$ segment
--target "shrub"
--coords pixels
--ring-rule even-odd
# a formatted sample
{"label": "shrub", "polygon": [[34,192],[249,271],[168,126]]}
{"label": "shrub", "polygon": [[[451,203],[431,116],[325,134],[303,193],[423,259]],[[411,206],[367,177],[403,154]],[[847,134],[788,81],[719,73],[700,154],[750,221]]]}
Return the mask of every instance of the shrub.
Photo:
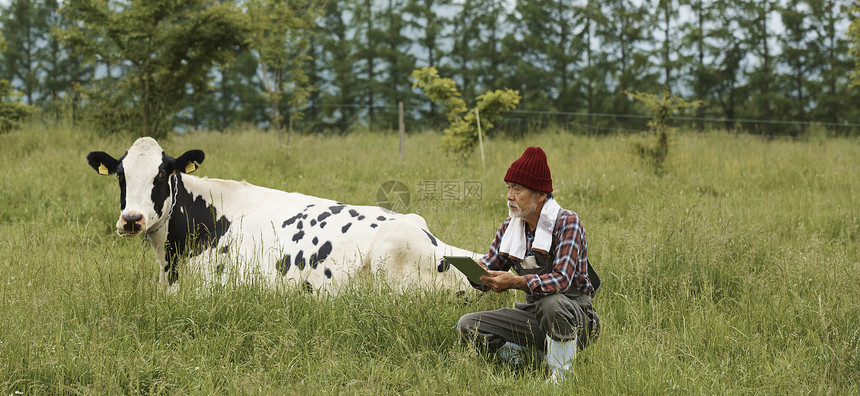
{"label": "shrub", "polygon": [[471,154],[479,140],[478,118],[480,118],[480,133],[485,135],[501,118],[501,112],[514,109],[519,102],[520,98],[519,92],[511,89],[497,90],[484,93],[476,98],[476,104],[473,109],[468,110],[453,80],[449,78],[442,78],[434,67],[424,67],[413,71],[412,76],[416,83],[412,86],[422,88],[431,101],[442,104],[448,108],[447,118],[450,123],[449,127],[443,131],[443,146],[465,157]]}
{"label": "shrub", "polygon": [[11,85],[6,79],[0,79],[0,134],[8,132],[19,127],[21,121],[34,112],[34,107],[21,103],[18,95],[12,92]]}
{"label": "shrub", "polygon": [[651,112],[653,116],[652,120],[648,122],[650,133],[633,143],[634,152],[645,162],[653,167],[656,174],[662,174],[664,164],[669,151],[670,139],[677,129],[668,125],[669,117],[677,111],[699,106],[702,102],[698,100],[688,101],[676,96],[670,96],[669,91],[664,91],[662,98],[650,93],[634,92],[625,92],[629,96],[643,103]]}

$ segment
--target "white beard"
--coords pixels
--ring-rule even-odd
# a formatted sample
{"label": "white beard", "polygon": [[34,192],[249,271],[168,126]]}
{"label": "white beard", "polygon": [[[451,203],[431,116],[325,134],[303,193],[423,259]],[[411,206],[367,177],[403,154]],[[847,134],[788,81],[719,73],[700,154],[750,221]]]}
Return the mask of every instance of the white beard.
{"label": "white beard", "polygon": [[[531,207],[527,212],[521,207],[515,204],[508,203],[509,212],[509,216],[513,219],[525,219],[525,217],[529,216],[536,210],[535,205],[535,200],[533,198],[529,203]],[[517,214],[513,214],[513,209],[517,209]]]}
{"label": "white beard", "polygon": [[[513,205],[509,203],[508,205],[509,211],[509,217],[510,217],[515,220],[520,218],[520,215],[522,212],[520,208],[514,204]],[[518,212],[518,214],[514,214],[513,210],[516,208]]]}

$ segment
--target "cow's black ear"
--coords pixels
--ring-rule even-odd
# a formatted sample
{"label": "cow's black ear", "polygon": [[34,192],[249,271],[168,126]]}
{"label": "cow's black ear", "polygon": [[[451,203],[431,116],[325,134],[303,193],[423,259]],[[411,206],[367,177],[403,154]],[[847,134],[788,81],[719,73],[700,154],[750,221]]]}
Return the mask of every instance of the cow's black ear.
{"label": "cow's black ear", "polygon": [[176,159],[174,163],[174,169],[179,172],[190,173],[194,172],[204,160],[205,156],[204,152],[201,150],[189,150]]}
{"label": "cow's black ear", "polygon": [[120,162],[107,153],[98,151],[89,153],[87,157],[87,160],[90,166],[102,175],[109,175],[115,173]]}

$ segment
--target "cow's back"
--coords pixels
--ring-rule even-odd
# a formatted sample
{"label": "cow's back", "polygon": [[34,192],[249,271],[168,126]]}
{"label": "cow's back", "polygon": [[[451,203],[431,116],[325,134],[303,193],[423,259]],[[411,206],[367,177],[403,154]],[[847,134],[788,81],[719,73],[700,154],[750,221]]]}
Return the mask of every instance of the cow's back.
{"label": "cow's back", "polygon": [[[257,271],[269,280],[309,285],[314,288],[333,289],[342,284],[380,255],[371,253],[379,231],[384,224],[388,230],[404,228],[397,224],[408,225],[410,229],[426,228],[423,219],[416,215],[405,216],[376,206],[347,205],[332,200],[260,187],[248,183],[216,179],[186,177],[185,186],[215,206],[217,212],[230,220],[230,230],[214,249],[232,256],[241,267],[243,273]],[[430,241],[422,235],[422,240]],[[211,259],[211,253],[205,259]]]}

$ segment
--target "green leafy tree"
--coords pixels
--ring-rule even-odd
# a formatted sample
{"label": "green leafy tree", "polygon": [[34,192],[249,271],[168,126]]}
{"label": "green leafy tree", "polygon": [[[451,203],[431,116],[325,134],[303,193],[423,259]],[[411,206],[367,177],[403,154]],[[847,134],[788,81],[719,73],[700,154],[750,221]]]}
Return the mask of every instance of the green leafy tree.
{"label": "green leafy tree", "polygon": [[[720,6],[725,6],[725,2],[707,2],[703,0],[690,0],[691,18],[679,26],[681,36],[679,52],[679,58],[683,61],[680,70],[684,84],[692,89],[693,96],[702,101],[695,112],[698,119],[697,125],[700,131],[705,128],[703,120],[709,107],[717,107],[715,98],[720,79],[719,61],[732,49],[731,45],[723,45],[730,42],[731,31],[727,29],[719,22],[720,16],[725,14]],[[723,33],[719,31],[725,29]]]}
{"label": "green leafy tree", "polygon": [[[0,78],[0,134],[8,132],[18,127],[21,121],[34,111],[32,107],[24,104],[20,103],[20,95],[16,95],[12,90],[11,86],[8,80]],[[6,43],[3,35],[0,33],[0,52],[6,51]]]}
{"label": "green leafy tree", "polygon": [[[462,94],[468,100],[474,99],[481,83],[482,74],[496,72],[490,67],[485,67],[494,60],[492,51],[487,48],[480,48],[486,45],[482,36],[487,32],[493,34],[492,30],[496,27],[489,25],[495,21],[493,16],[499,6],[497,1],[477,0],[464,0],[459,11],[452,16],[450,20],[452,48],[448,56],[450,63],[448,69],[452,70],[452,75],[459,77]],[[484,54],[480,52],[485,52],[490,57],[489,61],[481,59]]]}
{"label": "green leafy tree", "polygon": [[610,16],[607,23],[599,25],[596,34],[603,44],[600,48],[604,53],[607,61],[606,68],[615,72],[612,81],[616,86],[606,106],[614,113],[628,114],[632,112],[632,103],[625,93],[627,91],[641,91],[645,92],[657,89],[659,77],[654,71],[647,52],[642,49],[650,45],[652,33],[652,27],[649,22],[651,13],[644,2],[629,0],[608,0],[602,3],[604,15]]}
{"label": "green leafy tree", "polygon": [[811,107],[811,99],[820,89],[820,83],[809,78],[816,74],[817,69],[821,67],[818,61],[822,58],[823,44],[812,25],[806,11],[802,11],[803,0],[789,0],[785,7],[781,7],[778,11],[785,30],[778,36],[782,51],[777,61],[786,68],[786,74],[782,80],[781,91],[785,92],[785,99],[792,99],[786,104],[787,110],[786,118],[798,121],[809,121],[809,111]]}
{"label": "green leafy tree", "polygon": [[289,145],[295,119],[300,119],[303,114],[299,109],[305,106],[312,88],[309,84],[309,78],[305,65],[312,61],[309,54],[316,19],[319,11],[312,1],[250,0],[244,3],[251,20],[253,39],[251,45],[253,52],[257,56],[266,93],[273,109],[271,118],[282,144],[280,106],[285,101],[289,108],[289,130],[287,141]]}
{"label": "green leafy tree", "polygon": [[[714,4],[715,18],[715,28],[707,34],[706,50],[713,60],[712,67],[703,66],[695,76],[703,82],[696,92],[706,92],[708,87],[714,91],[711,98],[715,103],[713,107],[718,108],[721,115],[726,118],[725,128],[731,130],[734,126],[732,120],[737,118],[739,109],[743,104],[743,89],[741,81],[743,72],[742,62],[746,52],[746,47],[743,40],[736,35],[743,23],[739,10],[732,7],[733,2],[720,0]],[[703,95],[698,98],[704,100]]]}
{"label": "green leafy tree", "polygon": [[422,88],[427,96],[432,102],[442,104],[447,110],[446,117],[451,124],[461,121],[461,114],[467,111],[466,103],[462,98],[456,84],[452,79],[441,77],[434,66],[417,69],[411,74],[414,81],[413,88],[417,87]]}
{"label": "green leafy tree", "polygon": [[264,96],[265,92],[260,89],[262,85],[258,77],[258,65],[257,58],[248,50],[239,51],[234,60],[228,64],[220,65],[209,73],[210,84],[202,91],[193,91],[187,97],[183,106],[184,111],[180,113],[179,121],[187,127],[219,131],[223,131],[235,126],[244,124],[255,125],[260,125],[269,121],[269,107]]}
{"label": "green leafy tree", "polygon": [[[432,67],[441,67],[440,61],[443,55],[442,51],[439,47],[439,43],[443,37],[442,33],[449,22],[449,18],[438,12],[439,8],[452,4],[452,0],[408,0],[404,13],[404,18],[410,28],[420,33],[416,40],[421,49],[418,56],[417,63]],[[435,125],[438,116],[435,103],[431,101],[429,111],[425,112],[424,118],[430,120],[431,125]]]}
{"label": "green leafy tree", "polygon": [[417,39],[418,44],[422,47],[427,57],[421,60],[429,66],[438,66],[441,56],[441,52],[438,40],[442,38],[442,33],[449,22],[448,18],[440,15],[438,8],[451,4],[452,0],[408,0],[404,15],[407,22],[412,28],[421,33]]}
{"label": "green leafy tree", "polygon": [[519,92],[509,89],[497,90],[479,95],[476,99],[476,105],[473,109],[468,110],[453,79],[440,77],[435,67],[424,67],[413,71],[412,77],[415,81],[413,87],[421,87],[431,101],[444,105],[447,109],[447,118],[450,123],[449,127],[443,131],[443,146],[464,157],[469,156],[480,139],[478,125],[478,117],[480,117],[480,133],[487,134],[501,118],[501,113],[515,108],[520,100]]}
{"label": "green leafy tree", "polygon": [[63,15],[75,23],[61,32],[62,39],[90,61],[101,59],[121,63],[124,71],[117,85],[106,96],[92,88],[88,93],[93,100],[103,99],[107,96],[115,105],[123,107],[124,116],[131,120],[131,125],[139,125],[138,133],[162,138],[170,129],[169,118],[178,112],[190,86],[196,91],[204,91],[208,82],[207,74],[214,64],[227,62],[232,59],[237,49],[245,45],[248,35],[247,24],[244,15],[236,10],[232,3],[219,3],[209,0],[174,1],[170,0],[134,0],[110,3],[96,0],[70,0],[64,4]]}
{"label": "green leafy tree", "polygon": [[699,106],[700,100],[688,101],[676,96],[671,96],[667,89],[661,97],[650,93],[634,92],[628,92],[627,95],[644,105],[652,115],[652,119],[648,123],[651,136],[634,142],[634,150],[642,159],[651,165],[657,174],[662,173],[669,150],[671,137],[678,128],[669,125],[669,118],[676,112]]}
{"label": "green leafy tree", "polygon": [[317,27],[318,32],[316,36],[319,43],[319,61],[315,63],[319,68],[319,72],[332,76],[325,82],[317,85],[326,88],[321,94],[318,100],[321,111],[322,125],[332,125],[337,132],[346,133],[358,118],[358,109],[351,105],[358,102],[361,98],[360,83],[355,72],[357,65],[357,55],[353,39],[353,32],[347,24],[345,17],[347,6],[346,2],[330,1],[325,3],[323,17]]}
{"label": "green leafy tree", "polygon": [[[510,67],[510,61],[504,58],[502,52],[502,42],[505,33],[504,24],[507,14],[504,3],[494,0],[469,0],[464,3],[462,13],[468,13],[474,15],[472,23],[479,28],[475,35],[473,43],[469,49],[474,54],[468,62],[472,73],[470,80],[474,80],[474,90],[470,90],[472,95],[479,90],[498,89],[507,86],[504,81],[505,69]],[[464,45],[462,50],[466,51],[468,46]],[[466,8],[468,3],[472,3],[470,8]],[[471,98],[468,93],[466,98]]]}
{"label": "green leafy tree", "polygon": [[[745,118],[755,118],[769,120],[774,119],[778,116],[777,108],[778,104],[784,103],[776,88],[776,75],[774,65],[774,54],[771,42],[773,31],[771,15],[776,11],[776,4],[774,0],[740,0],[739,4],[742,20],[741,27],[745,37],[745,48],[753,58],[756,65],[745,76],[748,81],[748,102],[744,108],[748,111]],[[775,132],[767,122],[759,126],[758,132],[770,136]]]}
{"label": "green leafy tree", "polygon": [[380,111],[382,120],[387,120],[386,124],[392,127],[397,124],[398,116],[397,104],[403,102],[406,107],[412,107],[418,104],[419,97],[411,90],[411,71],[415,69],[416,58],[409,51],[414,42],[407,34],[406,30],[407,26],[403,18],[406,3],[405,0],[388,0],[385,8],[380,12],[379,21],[382,27],[379,31],[379,39],[378,52],[380,60],[384,65],[384,70],[380,77],[380,83],[378,89],[380,99],[387,105]]}
{"label": "green leafy tree", "polygon": [[585,64],[582,70],[580,81],[584,85],[583,98],[586,105],[585,109],[587,114],[586,126],[590,129],[595,127],[594,113],[598,111],[605,112],[605,100],[610,94],[606,83],[610,77],[609,68],[606,67],[608,63],[605,52],[597,50],[601,45],[601,40],[596,33],[600,26],[608,23],[608,19],[597,0],[588,0],[582,11],[584,20]]}
{"label": "green leafy tree", "polygon": [[54,116],[56,120],[70,119],[73,124],[77,121],[79,110],[79,95],[75,87],[89,82],[94,72],[92,66],[86,64],[81,56],[73,54],[73,50],[61,41],[56,33],[68,27],[72,22],[63,17],[59,9],[53,8],[52,1],[45,2],[51,9],[48,18],[47,25],[51,27],[51,34],[45,37],[44,44],[47,49],[40,57],[42,66],[45,72],[42,81],[43,89],[40,97],[43,114]]}
{"label": "green leafy tree", "polygon": [[[849,50],[850,40],[850,35],[844,33],[836,26],[846,21],[850,21],[852,16],[857,17],[860,13],[860,9],[851,12],[851,0],[808,0],[810,26],[819,38],[820,51],[816,52],[816,69],[814,74],[820,77],[820,86],[810,101],[818,105],[812,110],[812,119],[828,122],[851,122],[860,118],[860,111],[854,106],[844,106],[844,103],[860,103],[860,90],[851,87],[850,77],[854,62]],[[814,81],[814,76],[807,76],[808,80]]]}
{"label": "green leafy tree", "polygon": [[672,55],[677,53],[676,49],[679,45],[679,40],[676,36],[677,27],[676,26],[679,15],[680,4],[680,0],[657,0],[657,9],[655,14],[655,18],[659,27],[662,32],[662,42],[660,46],[660,59],[659,63],[663,70],[663,89],[671,92],[673,87],[673,77],[672,72],[677,68],[679,61],[673,59]]}
{"label": "green leafy tree", "polygon": [[57,6],[57,2],[52,0],[37,2],[30,0],[12,0],[3,12],[0,21],[3,27],[3,32],[8,42],[3,59],[7,73],[4,77],[10,81],[18,81],[19,88],[28,104],[34,104],[37,99],[44,100],[46,96],[43,91],[47,88],[45,80],[54,78],[47,71],[44,62],[49,55],[50,48],[43,43],[47,40],[52,40],[49,23],[49,15]]}
{"label": "green leafy tree", "polygon": [[855,56],[855,66],[852,75],[853,80],[852,84],[856,86],[860,85],[860,4],[855,2],[851,8],[851,15],[853,15],[848,31],[848,35],[851,39],[850,52]]}
{"label": "green leafy tree", "polygon": [[21,122],[28,116],[35,112],[34,107],[20,103],[20,95],[12,91],[11,85],[6,79],[0,79],[0,134],[8,132],[19,127]]}
{"label": "green leafy tree", "polygon": [[381,63],[380,55],[382,44],[382,33],[378,22],[379,14],[374,8],[374,0],[361,0],[352,5],[352,25],[355,36],[353,43],[357,48],[356,57],[361,60],[358,73],[364,77],[358,80],[364,93],[362,104],[366,105],[368,122],[368,127],[372,128],[375,116],[377,93],[380,85],[378,80],[381,68],[385,65]]}
{"label": "green leafy tree", "polygon": [[560,111],[571,111],[581,108],[580,99],[582,95],[577,82],[582,65],[580,63],[586,50],[586,43],[583,39],[585,26],[584,19],[589,15],[578,2],[571,0],[518,1],[515,10],[517,28],[511,35],[511,39],[515,40],[519,37],[517,46],[518,58],[525,60],[530,65],[518,78],[518,86],[530,95],[534,92],[543,92],[550,106],[535,104],[542,107]]}

